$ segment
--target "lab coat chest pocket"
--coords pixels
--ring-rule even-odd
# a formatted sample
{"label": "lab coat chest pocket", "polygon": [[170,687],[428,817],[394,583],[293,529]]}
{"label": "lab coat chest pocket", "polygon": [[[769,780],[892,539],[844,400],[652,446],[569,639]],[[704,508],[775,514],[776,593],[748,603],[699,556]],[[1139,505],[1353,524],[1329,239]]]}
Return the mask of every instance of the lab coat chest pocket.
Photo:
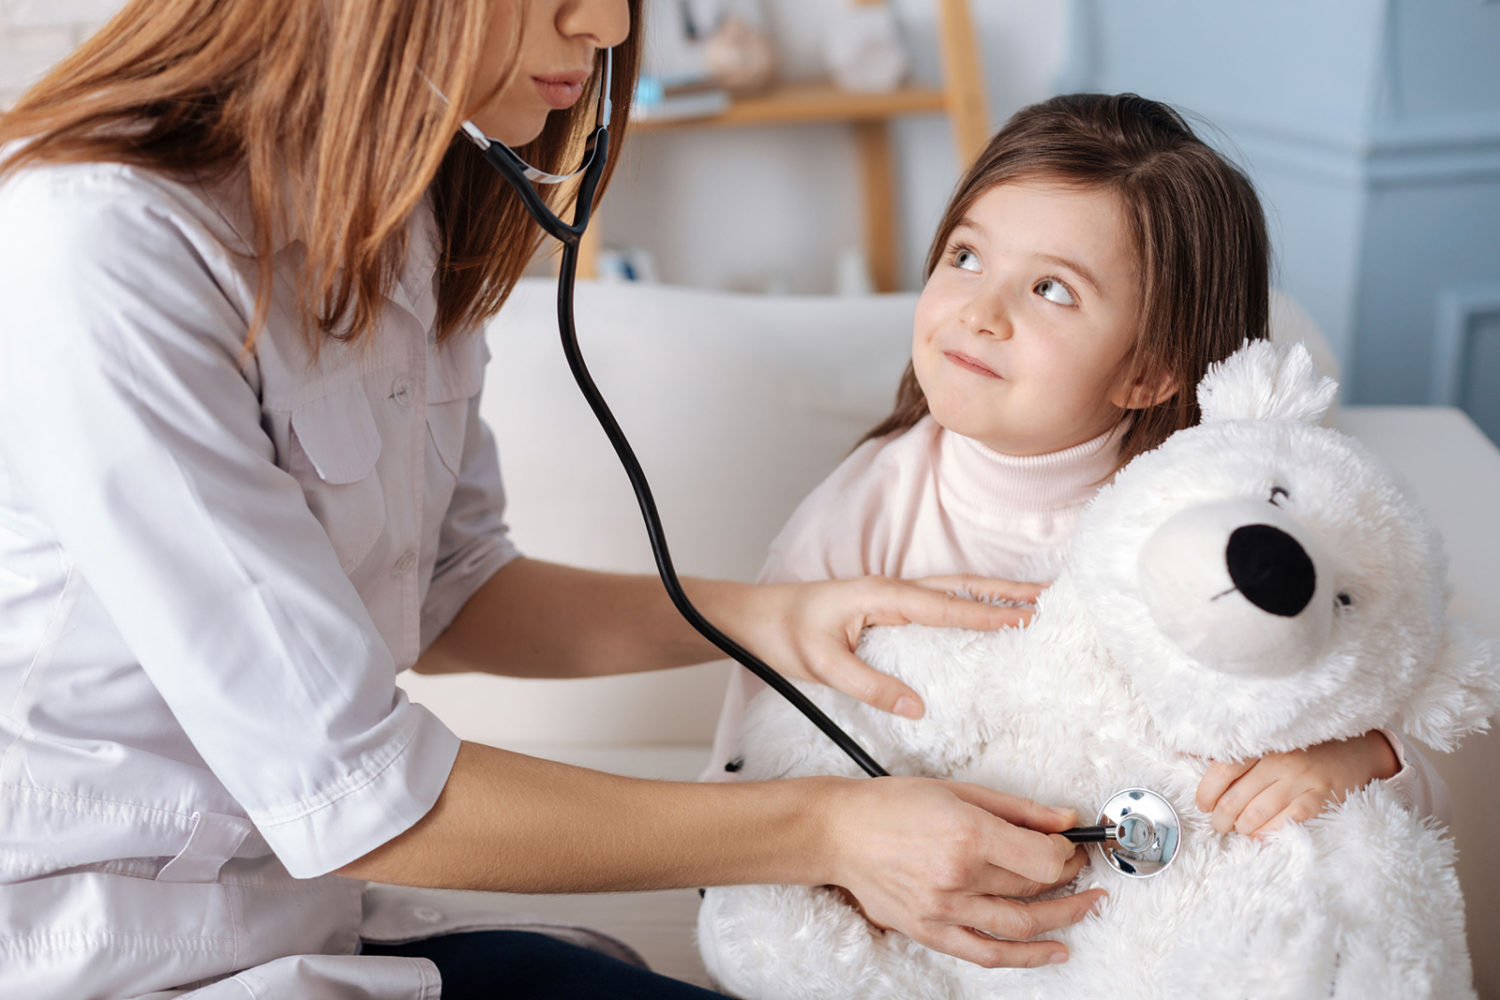
{"label": "lab coat chest pocket", "polygon": [[289,470],[301,485],[309,508],[328,534],[343,569],[348,573],[368,555],[385,527],[385,497],[376,467],[381,449],[381,439],[364,385],[357,379],[329,393],[296,406],[291,412]]}
{"label": "lab coat chest pocket", "polygon": [[460,471],[469,418],[469,404],[482,387],[485,365],[490,356],[482,332],[457,336],[439,348],[428,353],[428,384],[427,425],[434,447],[447,470],[456,479]]}

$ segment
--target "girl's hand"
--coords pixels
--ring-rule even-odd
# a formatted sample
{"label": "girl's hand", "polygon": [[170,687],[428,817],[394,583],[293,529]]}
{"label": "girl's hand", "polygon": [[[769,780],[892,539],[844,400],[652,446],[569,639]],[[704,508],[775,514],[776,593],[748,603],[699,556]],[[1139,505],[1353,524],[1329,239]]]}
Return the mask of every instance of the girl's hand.
{"label": "girl's hand", "polygon": [[1087,860],[1086,851],[1058,834],[1077,824],[1076,812],[1051,808],[972,784],[915,778],[879,778],[842,781],[839,793],[829,799],[830,836],[836,860],[835,882],[848,891],[871,924],[898,930],[919,943],[985,967],[1033,967],[1067,960],[1067,947],[1058,942],[1030,940],[1083,919],[1106,894],[1100,889],[1040,902],[1025,899],[1072,882]]}
{"label": "girl's hand", "polygon": [[[960,575],[905,581],[873,576],[847,580],[753,586],[738,608],[723,611],[734,616],[735,636],[771,666],[792,678],[820,682],[877,708],[909,718],[918,718],[924,713],[920,697],[903,682],[871,668],[853,655],[864,627],[912,623],[986,630],[1028,624],[1035,610],[1029,606],[990,605],[985,598],[1032,606],[1045,585]],[[956,590],[975,595],[976,599],[953,596]]]}
{"label": "girl's hand", "polygon": [[1395,776],[1400,766],[1392,746],[1380,732],[1373,731],[1356,738],[1326,743],[1302,750],[1273,754],[1239,763],[1213,762],[1200,783],[1196,798],[1200,810],[1213,813],[1213,827],[1222,834],[1232,830],[1259,837],[1288,821],[1303,822],[1319,814],[1327,804],[1341,802],[1346,794],[1375,780]]}

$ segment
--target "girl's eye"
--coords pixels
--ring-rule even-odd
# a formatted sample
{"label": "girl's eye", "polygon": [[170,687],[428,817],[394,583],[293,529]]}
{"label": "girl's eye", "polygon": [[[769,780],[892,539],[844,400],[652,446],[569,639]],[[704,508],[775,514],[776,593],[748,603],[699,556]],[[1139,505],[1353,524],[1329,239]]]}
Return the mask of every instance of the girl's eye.
{"label": "girl's eye", "polygon": [[966,247],[957,247],[953,252],[953,263],[956,267],[973,272],[980,272],[980,261],[976,254],[970,249]]}
{"label": "girl's eye", "polygon": [[1070,289],[1060,281],[1052,278],[1047,278],[1040,281],[1033,289],[1036,293],[1049,301],[1060,305],[1073,306],[1079,304]]}

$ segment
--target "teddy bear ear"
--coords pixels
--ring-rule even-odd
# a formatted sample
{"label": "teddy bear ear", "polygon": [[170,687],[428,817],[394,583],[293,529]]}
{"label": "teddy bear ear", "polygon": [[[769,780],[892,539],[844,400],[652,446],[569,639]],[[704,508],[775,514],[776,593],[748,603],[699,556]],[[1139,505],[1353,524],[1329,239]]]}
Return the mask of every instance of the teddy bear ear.
{"label": "teddy bear ear", "polygon": [[1500,707],[1500,645],[1480,638],[1460,626],[1454,626],[1444,645],[1440,661],[1426,682],[1406,704],[1399,724],[1402,731],[1440,752],[1448,752],[1455,748],[1459,739],[1468,734],[1489,729],[1488,717]]}
{"label": "teddy bear ear", "polygon": [[1336,380],[1318,374],[1310,352],[1300,342],[1277,343],[1267,340],[1246,340],[1234,354],[1210,367],[1198,387],[1197,394],[1203,421],[1242,419],[1287,419],[1316,424],[1333,404],[1338,388]]}

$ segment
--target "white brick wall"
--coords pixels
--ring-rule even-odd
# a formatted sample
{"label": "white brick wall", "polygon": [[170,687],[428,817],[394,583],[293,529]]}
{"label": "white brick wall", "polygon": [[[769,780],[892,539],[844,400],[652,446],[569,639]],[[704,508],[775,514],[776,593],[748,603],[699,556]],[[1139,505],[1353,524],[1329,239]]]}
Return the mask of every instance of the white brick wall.
{"label": "white brick wall", "polygon": [[124,0],[0,0],[0,108],[9,107],[22,92],[42,75],[56,62],[101,26],[122,6]]}

